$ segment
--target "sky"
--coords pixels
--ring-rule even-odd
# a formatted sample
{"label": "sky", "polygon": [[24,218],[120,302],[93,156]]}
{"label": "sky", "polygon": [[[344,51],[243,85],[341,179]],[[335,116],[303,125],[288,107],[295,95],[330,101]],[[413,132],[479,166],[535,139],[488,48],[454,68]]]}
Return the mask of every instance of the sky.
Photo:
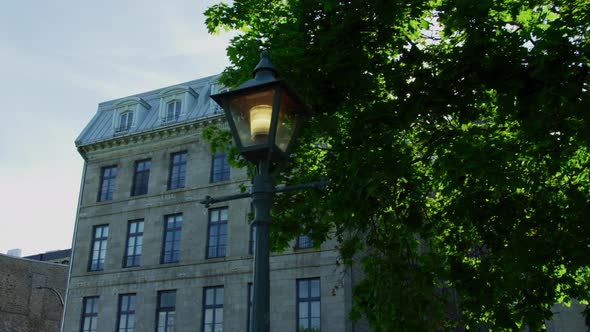
{"label": "sky", "polygon": [[24,256],[71,247],[83,162],[74,145],[75,139],[96,112],[99,103],[219,73],[229,64],[225,52],[230,36],[226,34],[208,35],[202,14],[207,7],[220,1],[210,0],[126,0],[79,1],[75,0],[36,1],[32,0],[4,0],[0,13],[0,115],[3,121],[0,130],[0,253],[5,253],[10,249],[21,249]]}

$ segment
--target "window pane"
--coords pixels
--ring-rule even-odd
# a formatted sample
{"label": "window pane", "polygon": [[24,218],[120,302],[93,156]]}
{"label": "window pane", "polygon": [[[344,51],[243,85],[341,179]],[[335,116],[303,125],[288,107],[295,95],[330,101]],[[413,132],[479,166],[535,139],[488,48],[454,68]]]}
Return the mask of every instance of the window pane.
{"label": "window pane", "polygon": [[320,297],[320,280],[318,279],[315,279],[311,280],[311,297]]}
{"label": "window pane", "polygon": [[299,331],[308,331],[306,330],[309,326],[309,323],[308,319],[299,319]]}
{"label": "window pane", "polygon": [[309,281],[308,280],[304,280],[299,282],[299,298],[308,298],[308,285]]}
{"label": "window pane", "polygon": [[169,327],[173,327],[175,323],[175,312],[173,311],[169,312],[168,313],[168,325]]}
{"label": "window pane", "polygon": [[303,302],[305,303],[299,303],[299,317],[302,318],[306,318],[309,316],[308,313],[308,306],[307,302]]}
{"label": "window pane", "polygon": [[128,309],[129,296],[122,296],[121,299],[121,305],[122,309],[126,310],[127,309]]}
{"label": "window pane", "polygon": [[215,289],[211,288],[207,288],[209,289],[206,289],[206,295],[205,293],[206,299],[206,305],[210,305],[214,304],[214,299]]}
{"label": "window pane", "polygon": [[175,292],[163,292],[161,293],[160,302],[160,307],[174,307],[175,303]]}
{"label": "window pane", "polygon": [[127,325],[127,316],[121,316],[120,319],[119,325],[119,329],[125,329]]}
{"label": "window pane", "polygon": [[311,321],[311,326],[309,326],[313,329],[317,329],[318,332],[320,328],[320,319],[318,318],[312,318]]}
{"label": "window pane", "polygon": [[158,327],[163,329],[167,322],[166,321],[167,313],[165,312],[160,312],[158,318]]}
{"label": "window pane", "polygon": [[221,305],[225,302],[223,302],[224,293],[224,289],[222,288],[218,288],[217,287],[216,292],[215,304]]}
{"label": "window pane", "polygon": [[206,310],[205,313],[205,323],[207,324],[211,324],[213,321],[213,310]]}
{"label": "window pane", "polygon": [[220,210],[220,219],[223,220],[228,220],[228,209],[226,208]]}

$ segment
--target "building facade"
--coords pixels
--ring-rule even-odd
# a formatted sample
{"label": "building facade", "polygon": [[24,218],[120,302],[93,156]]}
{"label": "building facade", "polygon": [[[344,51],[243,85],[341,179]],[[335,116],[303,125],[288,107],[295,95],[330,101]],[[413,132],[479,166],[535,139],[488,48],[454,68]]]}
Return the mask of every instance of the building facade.
{"label": "building facade", "polygon": [[[214,204],[207,208],[198,202],[207,196],[218,196],[236,193],[240,184],[249,185],[245,170],[230,169],[224,154],[213,155],[201,134],[204,128],[211,125],[225,126],[222,112],[209,96],[218,91],[217,77],[213,76],[100,104],[96,114],[77,139],[76,145],[85,162],[74,239],[69,283],[62,331],[248,331],[250,317],[253,275],[253,232],[248,220],[251,201],[244,199]],[[308,238],[303,236],[293,242],[293,249],[270,256],[271,304],[270,323],[272,331],[361,331],[347,319],[351,301],[350,273],[336,264],[338,256],[334,243],[322,243],[319,249],[312,248]]]}

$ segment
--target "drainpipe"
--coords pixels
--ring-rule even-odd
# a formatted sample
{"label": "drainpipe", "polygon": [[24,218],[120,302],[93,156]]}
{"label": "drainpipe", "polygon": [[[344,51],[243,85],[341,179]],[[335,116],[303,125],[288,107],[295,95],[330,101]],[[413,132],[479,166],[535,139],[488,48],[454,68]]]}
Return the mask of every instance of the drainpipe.
{"label": "drainpipe", "polygon": [[84,186],[86,176],[87,166],[87,162],[85,157],[84,162],[83,171],[80,185],[79,196],[76,212],[75,219],[74,233],[73,235],[71,253],[68,275],[68,280],[66,290],[64,305],[62,315],[60,331],[64,332],[65,316],[67,309],[68,300],[70,288],[71,276],[73,268],[74,262],[74,258],[76,243],[77,232],[79,220],[79,216],[83,198]]}

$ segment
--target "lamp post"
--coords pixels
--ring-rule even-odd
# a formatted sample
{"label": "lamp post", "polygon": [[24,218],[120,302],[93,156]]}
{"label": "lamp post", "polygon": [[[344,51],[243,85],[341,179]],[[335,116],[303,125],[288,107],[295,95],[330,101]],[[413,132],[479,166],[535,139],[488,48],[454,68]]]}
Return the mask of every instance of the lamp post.
{"label": "lamp post", "polygon": [[63,309],[64,305],[64,301],[62,295],[55,289],[51,287],[39,286],[35,288],[38,289],[46,289],[52,291],[59,299],[60,303]]}
{"label": "lamp post", "polygon": [[257,167],[250,193],[217,198],[208,197],[201,203],[206,204],[251,196],[254,210],[254,219],[253,224],[256,228],[256,238],[254,276],[253,316],[252,323],[252,332],[269,332],[270,291],[268,227],[271,221],[270,212],[275,192],[294,190],[304,187],[315,187],[317,183],[282,188],[278,191],[269,172],[271,162],[286,160],[301,122],[309,114],[303,103],[285,81],[276,78],[276,71],[268,58],[268,53],[264,50],[260,56],[260,61],[253,71],[254,78],[229,91],[211,96],[223,109],[239,154]]}

